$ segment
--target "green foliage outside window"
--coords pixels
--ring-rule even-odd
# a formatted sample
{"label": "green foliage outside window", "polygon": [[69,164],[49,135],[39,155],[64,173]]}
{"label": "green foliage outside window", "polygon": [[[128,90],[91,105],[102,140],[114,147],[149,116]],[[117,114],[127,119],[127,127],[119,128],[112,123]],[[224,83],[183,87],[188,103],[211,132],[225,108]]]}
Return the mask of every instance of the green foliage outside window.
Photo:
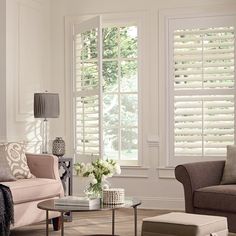
{"label": "green foliage outside window", "polygon": [[103,68],[104,90],[104,133],[105,155],[109,158],[117,159],[120,155],[120,159],[131,160],[137,159],[138,139],[138,101],[137,56],[137,27],[133,26],[128,27],[115,27],[103,29]]}

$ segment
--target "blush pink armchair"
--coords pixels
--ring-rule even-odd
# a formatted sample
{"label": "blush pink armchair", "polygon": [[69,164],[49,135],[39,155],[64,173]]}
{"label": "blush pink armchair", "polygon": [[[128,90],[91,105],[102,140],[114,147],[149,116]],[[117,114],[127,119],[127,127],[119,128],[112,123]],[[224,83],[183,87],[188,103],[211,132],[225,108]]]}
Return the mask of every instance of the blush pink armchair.
{"label": "blush pink armchair", "polygon": [[[58,198],[64,195],[63,187],[59,176],[58,165],[58,158],[52,155],[42,154],[26,154],[27,162],[31,172],[36,178],[28,179],[22,179],[15,181],[2,183],[7,186],[11,189],[14,205],[14,218],[15,222],[13,228],[19,227],[42,221],[46,219],[46,212],[37,208],[37,204],[41,201],[53,198]],[[54,230],[57,230],[59,226],[58,224],[59,222],[58,218],[59,214],[56,212],[50,212],[50,218],[54,218]]]}

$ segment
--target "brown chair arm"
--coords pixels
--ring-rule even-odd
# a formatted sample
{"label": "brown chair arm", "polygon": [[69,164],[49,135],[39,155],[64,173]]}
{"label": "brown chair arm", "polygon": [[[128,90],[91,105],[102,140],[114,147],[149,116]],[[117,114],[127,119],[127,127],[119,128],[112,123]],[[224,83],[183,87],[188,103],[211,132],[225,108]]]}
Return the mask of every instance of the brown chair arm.
{"label": "brown chair arm", "polygon": [[200,188],[209,186],[218,185],[219,185],[221,180],[224,168],[225,162],[226,161],[209,161],[205,162],[201,162],[191,163],[179,165],[175,168],[175,175],[177,180],[182,183],[184,188],[185,202],[185,206],[186,212],[190,212],[188,213],[194,212],[193,201],[193,195],[194,191]]}
{"label": "brown chair arm", "polygon": [[29,168],[32,174],[38,178],[45,178],[61,180],[60,179],[58,167],[58,158],[55,156],[48,154],[34,154],[26,153],[27,161]]}

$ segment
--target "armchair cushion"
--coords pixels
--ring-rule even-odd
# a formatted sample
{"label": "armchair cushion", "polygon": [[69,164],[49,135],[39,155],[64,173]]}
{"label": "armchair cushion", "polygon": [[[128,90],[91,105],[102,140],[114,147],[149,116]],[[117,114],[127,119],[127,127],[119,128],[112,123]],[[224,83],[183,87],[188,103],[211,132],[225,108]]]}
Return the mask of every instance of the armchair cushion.
{"label": "armchair cushion", "polygon": [[4,184],[9,187],[12,193],[13,199],[14,204],[16,204],[34,201],[61,196],[63,193],[61,182],[58,180],[53,179],[37,178],[33,178],[31,179],[23,179],[11,182],[5,182]]}
{"label": "armchair cushion", "polygon": [[58,159],[56,156],[48,154],[36,154],[26,153],[27,162],[29,167],[32,174],[38,178],[42,178],[55,179],[60,180],[60,178],[58,168]]}
{"label": "armchair cushion", "polygon": [[204,209],[214,210],[226,212],[236,212],[236,203],[235,205],[236,199],[236,185],[217,185],[215,186],[211,186],[198,189],[194,192],[194,207]]}

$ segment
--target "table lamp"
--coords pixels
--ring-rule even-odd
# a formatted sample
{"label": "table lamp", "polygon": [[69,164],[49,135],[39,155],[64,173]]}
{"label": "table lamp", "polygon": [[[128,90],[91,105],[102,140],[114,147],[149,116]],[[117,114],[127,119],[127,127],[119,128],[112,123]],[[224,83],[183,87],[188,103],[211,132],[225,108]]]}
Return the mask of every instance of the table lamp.
{"label": "table lamp", "polygon": [[37,118],[43,118],[43,142],[42,153],[48,153],[47,146],[48,141],[47,134],[48,130],[47,123],[47,118],[58,118],[60,113],[59,100],[59,94],[55,93],[50,93],[46,92],[44,93],[35,93],[34,96],[34,117]]}

